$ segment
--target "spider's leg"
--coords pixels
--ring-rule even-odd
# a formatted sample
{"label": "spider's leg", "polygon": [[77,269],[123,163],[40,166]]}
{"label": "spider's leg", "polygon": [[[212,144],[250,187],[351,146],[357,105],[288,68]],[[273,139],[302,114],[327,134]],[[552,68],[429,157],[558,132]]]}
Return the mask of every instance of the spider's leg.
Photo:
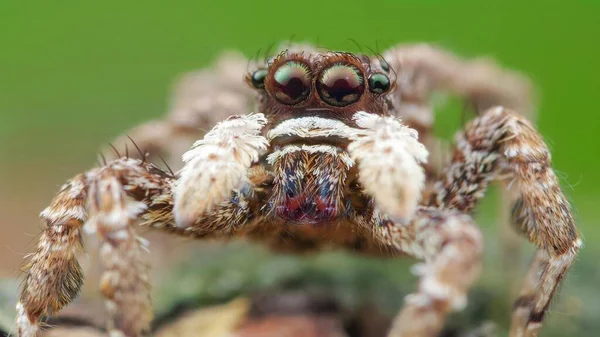
{"label": "spider's leg", "polygon": [[481,236],[479,230],[472,222],[470,216],[459,212],[436,209],[417,208],[425,177],[421,164],[427,160],[427,150],[418,142],[416,131],[401,124],[395,117],[382,117],[359,111],[353,118],[362,129],[357,137],[348,147],[351,157],[357,161],[359,181],[367,193],[373,197],[377,208],[389,215],[393,221],[379,220],[376,212],[368,228],[374,228],[376,241],[393,252],[401,252],[424,260],[425,264],[419,268],[420,283],[418,292],[408,298],[406,305],[394,322],[389,337],[433,337],[439,335],[448,312],[461,308],[466,303],[466,292],[479,273],[481,249]]}
{"label": "spider's leg", "polygon": [[384,220],[374,221],[380,225],[376,226],[375,235],[380,243],[394,251],[403,253],[425,261],[415,266],[414,271],[420,278],[417,292],[407,296],[405,306],[393,322],[389,337],[431,337],[438,336],[444,325],[446,317],[451,311],[463,309],[466,304],[466,295],[469,289],[478,276],[481,268],[482,238],[479,228],[474,224],[470,216],[453,210],[442,210],[434,208],[420,207],[409,224],[403,225]]}
{"label": "spider's leg", "polygon": [[[100,244],[100,256],[104,270],[100,286],[111,317],[108,329],[121,332],[119,336],[136,337],[149,328],[151,317],[147,264],[144,260],[144,241],[135,235],[134,226],[138,225],[192,237],[227,236],[253,219],[254,209],[253,170],[249,169],[259,150],[266,146],[266,140],[258,135],[265,120],[261,114],[233,117],[219,124],[187,153],[187,162],[179,178],[143,160],[127,158],[115,160],[103,167],[78,176],[65,185],[47,209],[41,215],[47,225],[38,245],[38,251],[30,257],[25,269],[26,275],[17,309],[17,323],[20,337],[32,337],[37,335],[40,318],[57,312],[77,295],[83,278],[74,253],[81,246],[80,232],[83,228],[96,234]],[[186,221],[190,214],[196,218],[179,227],[175,222],[177,211],[177,196]]]}
{"label": "spider's leg", "polygon": [[535,336],[541,326],[541,322],[553,296],[561,280],[572,263],[581,245],[569,203],[560,188],[558,180],[552,169],[549,150],[536,130],[525,118],[509,110],[499,107],[493,108],[467,125],[465,131],[459,135],[452,163],[447,167],[432,196],[429,205],[435,207],[469,212],[482,197],[490,181],[508,174],[514,179],[510,186],[517,189],[520,198],[512,211],[517,224],[530,241],[538,246],[538,252],[527,282],[522,291],[521,296],[515,305],[511,336]]}
{"label": "spider's leg", "polygon": [[49,207],[40,214],[46,226],[39,241],[37,252],[31,255],[25,268],[26,275],[17,307],[17,325],[19,336],[37,336],[40,318],[57,312],[77,296],[83,281],[83,276],[75,255],[81,247],[81,229],[95,232],[100,243],[101,259],[104,270],[100,288],[107,301],[107,306],[115,323],[109,328],[122,331],[123,336],[136,336],[150,324],[151,312],[147,274],[147,262],[143,260],[142,242],[135,234],[132,227],[139,215],[147,209],[146,204],[127,195],[125,187],[131,188],[134,181],[143,188],[152,183],[144,174],[139,174],[143,169],[139,160],[125,159],[115,161],[102,168],[91,170],[85,174],[79,175],[64,185]]}
{"label": "spider's leg", "polygon": [[146,211],[147,205],[142,201],[133,199],[126,193],[126,189],[136,188],[131,186],[132,178],[139,180],[135,183],[151,185],[155,183],[139,165],[139,160],[116,161],[101,169],[90,183],[88,190],[88,208],[89,218],[85,225],[86,230],[95,234],[99,242],[100,260],[103,270],[100,283],[100,290],[105,299],[108,316],[108,330],[111,335],[133,337],[138,336],[147,331],[152,319],[152,311],[150,295],[149,264],[145,255],[145,241],[136,235],[134,227],[138,222],[141,214]]}
{"label": "spider's leg", "polygon": [[24,270],[26,274],[17,308],[17,325],[19,336],[33,337],[38,335],[40,320],[45,316],[55,314],[77,296],[83,281],[83,276],[75,255],[77,250],[81,248],[81,230],[95,233],[99,243],[101,261],[103,272],[100,288],[105,297],[111,320],[108,327],[112,331],[121,331],[121,336],[135,337],[149,327],[152,316],[149,294],[148,265],[143,256],[143,241],[135,235],[133,228],[141,214],[145,213],[155,198],[161,198],[169,179],[174,181],[174,177],[152,175],[152,170],[159,172],[158,168],[138,160],[125,158],[111,162],[105,166],[75,177],[64,186],[49,206],[40,214],[46,225],[39,242],[37,252],[31,255]]}
{"label": "spider's leg", "polygon": [[[438,46],[425,44],[400,44],[383,53],[383,57],[396,74],[395,88],[388,96],[391,114],[401,117],[404,123],[410,127],[418,130],[420,140],[430,151],[429,163],[425,165],[427,177],[426,192],[431,191],[435,176],[440,173],[448,159],[447,155],[451,150],[450,144],[434,135],[434,111],[443,104],[445,95],[455,96],[463,101],[464,109],[480,115],[493,106],[503,106],[514,110],[525,116],[531,121],[535,121],[536,107],[535,90],[529,78],[513,70],[504,68],[488,57],[464,58]],[[513,230],[514,224],[510,216],[511,205],[516,201],[514,194],[506,190],[506,185],[500,182],[499,223],[500,227],[501,261],[507,272],[516,275],[518,271],[511,262],[520,257],[521,242]],[[510,277],[511,281],[517,277]]]}
{"label": "spider's leg", "polygon": [[47,314],[56,312],[73,300],[80,290],[83,280],[83,273],[75,255],[82,246],[81,232],[83,224],[87,217],[85,205],[87,192],[87,176],[82,174],[75,177],[63,186],[48,208],[43,211],[40,215],[45,224],[39,239],[36,252],[27,256],[27,261],[23,268],[26,273],[17,307],[16,323],[19,336],[24,337],[31,337],[36,336],[39,329],[38,318]]}
{"label": "spider's leg", "polygon": [[81,231],[85,230],[97,234],[103,271],[100,287],[110,315],[109,329],[128,337],[139,336],[141,332],[148,329],[152,315],[149,296],[148,265],[144,258],[145,242],[135,234],[135,226],[141,226],[179,235],[197,238],[232,236],[235,230],[252,221],[256,212],[253,200],[254,194],[252,186],[245,187],[243,192],[234,191],[230,200],[220,203],[213,213],[203,215],[190,227],[184,229],[177,226],[173,214],[173,195],[176,177],[147,162],[138,159],[122,158],[109,163],[104,167],[77,176],[65,184],[49,206],[40,214],[46,226],[39,240],[37,252],[28,257],[16,318],[19,337],[37,337],[42,318],[55,314],[76,297],[83,281],[83,275],[75,255],[81,247]]}

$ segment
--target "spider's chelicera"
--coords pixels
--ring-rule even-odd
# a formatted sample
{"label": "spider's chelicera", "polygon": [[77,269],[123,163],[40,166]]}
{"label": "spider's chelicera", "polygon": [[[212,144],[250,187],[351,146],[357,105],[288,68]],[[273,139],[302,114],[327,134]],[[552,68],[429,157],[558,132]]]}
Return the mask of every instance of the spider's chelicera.
{"label": "spider's chelicera", "polygon": [[[536,336],[552,296],[581,245],[568,202],[550,165],[550,154],[540,135],[526,118],[501,105],[517,108],[526,105],[511,88],[517,88],[520,80],[490,64],[462,62],[434,48],[421,46],[409,48],[398,47],[376,58],[347,53],[288,50],[244,78],[256,97],[255,113],[235,116],[230,110],[248,93],[225,82],[216,93],[196,82],[198,91],[190,101],[196,111],[187,117],[142,127],[133,133],[145,149],[179,153],[172,147],[196,132],[198,121],[210,120],[212,112],[223,111],[230,116],[219,122],[183,155],[183,167],[176,173],[164,171],[144,158],[120,157],[69,180],[41,216],[46,224],[36,252],[29,257],[18,308],[17,324],[20,337],[37,336],[41,318],[58,311],[79,292],[83,277],[74,253],[81,247],[81,230],[95,233],[100,241],[100,256],[105,271],[100,286],[108,304],[110,335],[136,337],[148,329],[152,318],[146,262],[143,258],[144,242],[134,234],[138,226],[194,238],[244,238],[263,242],[278,250],[303,251],[329,246],[380,256],[409,255],[425,262],[416,269],[420,280],[418,290],[407,298],[406,304],[392,326],[389,336],[437,336],[448,312],[464,307],[468,289],[480,273],[482,238],[470,215],[491,181],[508,177],[516,196],[513,217],[525,236],[539,247],[530,274],[515,305],[511,337]],[[463,96],[479,113],[457,136],[451,160],[438,168],[429,160],[432,119],[428,103],[431,92],[444,90]],[[174,116],[182,112],[176,104]],[[472,75],[476,71],[490,78]]]}

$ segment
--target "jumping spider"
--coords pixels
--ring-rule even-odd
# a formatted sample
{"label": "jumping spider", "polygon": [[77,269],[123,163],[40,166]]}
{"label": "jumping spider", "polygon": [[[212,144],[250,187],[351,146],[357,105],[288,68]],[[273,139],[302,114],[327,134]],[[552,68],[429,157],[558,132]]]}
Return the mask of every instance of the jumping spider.
{"label": "jumping spider", "polygon": [[[397,316],[388,336],[437,336],[448,313],[466,306],[466,293],[481,271],[482,237],[470,214],[493,180],[506,180],[516,196],[513,217],[521,232],[539,248],[515,306],[510,336],[537,336],[545,312],[562,278],[573,261],[581,245],[568,202],[551,167],[550,154],[540,135],[526,118],[510,109],[530,110],[523,80],[518,75],[500,69],[487,60],[463,61],[439,49],[425,45],[399,46],[374,57],[340,52],[319,51],[310,46],[293,46],[247,74],[245,80],[256,96],[256,114],[232,115],[245,107],[251,94],[232,79],[243,70],[236,58],[220,64],[236,71],[204,72],[188,78],[169,119],[144,125],[129,133],[148,153],[164,152],[172,161],[202,128],[224,117],[183,155],[183,167],[174,174],[151,163],[147,158],[120,157],[69,180],[41,215],[45,225],[36,252],[28,257],[26,276],[17,307],[18,334],[22,337],[37,336],[42,318],[59,311],[79,293],[83,278],[75,253],[80,250],[82,229],[96,234],[104,273],[99,286],[108,306],[110,336],[137,337],[148,331],[152,319],[147,264],[143,258],[146,242],[134,234],[137,226],[198,239],[224,239],[243,238],[260,241],[280,250],[303,251],[331,246],[381,257],[411,256],[424,262],[414,269],[420,280],[417,291],[407,297],[404,309]],[[427,164],[432,137],[431,93],[441,90],[462,96],[479,114],[457,136],[449,164]]]}

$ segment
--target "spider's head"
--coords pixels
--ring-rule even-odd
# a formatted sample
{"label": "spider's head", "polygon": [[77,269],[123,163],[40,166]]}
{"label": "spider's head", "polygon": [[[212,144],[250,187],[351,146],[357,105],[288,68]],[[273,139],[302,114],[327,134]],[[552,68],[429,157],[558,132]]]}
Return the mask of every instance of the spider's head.
{"label": "spider's head", "polygon": [[283,119],[291,115],[295,117],[330,114],[332,118],[339,119],[350,118],[356,111],[367,111],[381,115],[388,113],[384,95],[393,89],[395,81],[391,78],[390,69],[386,62],[381,59],[371,60],[367,57],[344,52],[310,53],[285,51],[268,61],[265,67],[258,69],[246,75],[246,82],[259,92],[260,110],[267,115],[276,115],[278,119]]}
{"label": "spider's head", "polygon": [[290,223],[305,224],[325,224],[366,206],[369,202],[358,197],[362,189],[358,187],[355,165],[346,148],[361,129],[354,117],[362,110],[380,116],[389,114],[385,95],[394,87],[387,63],[348,53],[329,52],[325,53],[285,52],[268,61],[265,67],[250,73],[246,76],[246,82],[259,91],[258,112],[264,113],[269,122],[263,131],[271,146],[262,161],[274,175],[272,190],[268,206],[270,213]]}

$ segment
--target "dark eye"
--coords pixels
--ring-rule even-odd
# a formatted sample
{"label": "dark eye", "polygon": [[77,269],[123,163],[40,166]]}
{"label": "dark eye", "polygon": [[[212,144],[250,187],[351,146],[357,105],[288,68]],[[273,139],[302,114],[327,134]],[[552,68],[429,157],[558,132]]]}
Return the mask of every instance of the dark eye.
{"label": "dark eye", "polygon": [[387,73],[391,72],[390,71],[390,67],[389,64],[385,59],[381,58],[378,60],[380,61],[380,65],[382,69],[383,70]]}
{"label": "dark eye", "polygon": [[369,86],[369,90],[374,93],[377,94],[381,94],[387,92],[390,88],[390,81],[388,77],[384,74],[380,73],[375,73],[370,76],[368,80]]}
{"label": "dark eye", "polygon": [[334,106],[344,106],[357,102],[364,91],[364,80],[359,70],[353,66],[342,64],[336,64],[324,70],[316,84],[319,95],[323,101]]}
{"label": "dark eye", "polygon": [[250,79],[253,87],[259,89],[263,89],[264,87],[264,82],[268,72],[266,69],[260,69],[253,72]]}
{"label": "dark eye", "polygon": [[276,99],[283,104],[292,105],[296,104],[304,100],[309,95],[311,87],[311,78],[308,66],[303,63],[295,61],[289,61],[278,68],[273,77],[273,92]]}

